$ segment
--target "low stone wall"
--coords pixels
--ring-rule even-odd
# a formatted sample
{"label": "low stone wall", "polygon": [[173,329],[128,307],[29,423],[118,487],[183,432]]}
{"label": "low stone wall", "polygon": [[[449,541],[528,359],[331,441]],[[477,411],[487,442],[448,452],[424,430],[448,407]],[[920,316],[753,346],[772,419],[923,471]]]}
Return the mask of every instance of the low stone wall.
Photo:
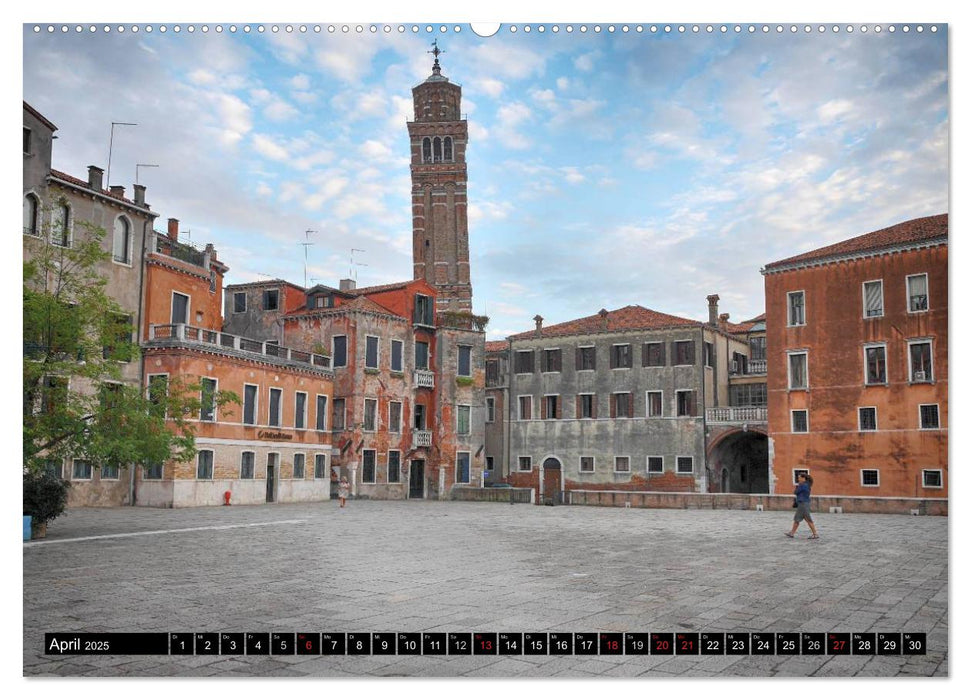
{"label": "low stone wall", "polygon": [[490,488],[468,487],[454,487],[451,491],[451,500],[494,502],[533,503],[534,495],[534,490],[530,488]]}
{"label": "low stone wall", "polygon": [[[650,508],[760,510],[778,510],[787,511],[792,509],[793,495],[676,493],[591,490],[569,490],[567,494],[567,504],[572,505],[582,505],[628,507]],[[948,512],[948,499],[832,496],[812,496],[810,508],[815,513],[829,513],[831,508],[839,508],[844,513],[866,513],[911,514],[947,516]]]}

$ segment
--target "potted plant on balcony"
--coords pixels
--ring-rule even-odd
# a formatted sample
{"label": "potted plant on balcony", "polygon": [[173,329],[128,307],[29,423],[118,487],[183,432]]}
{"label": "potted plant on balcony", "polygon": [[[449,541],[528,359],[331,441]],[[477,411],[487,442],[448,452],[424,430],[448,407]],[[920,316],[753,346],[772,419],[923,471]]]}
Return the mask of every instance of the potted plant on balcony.
{"label": "potted plant on balcony", "polygon": [[32,539],[45,538],[47,524],[55,519],[63,512],[66,507],[70,483],[48,472],[34,472],[28,471],[24,473],[23,490],[23,515],[30,518]]}

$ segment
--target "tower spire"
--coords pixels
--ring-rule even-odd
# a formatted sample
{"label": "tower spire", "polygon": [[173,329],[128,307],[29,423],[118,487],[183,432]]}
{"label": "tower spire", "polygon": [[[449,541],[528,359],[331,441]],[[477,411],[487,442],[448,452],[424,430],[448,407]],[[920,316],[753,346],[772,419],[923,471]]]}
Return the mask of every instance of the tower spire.
{"label": "tower spire", "polygon": [[434,61],[432,70],[434,75],[440,75],[441,69],[438,56],[446,51],[440,49],[437,44],[437,38],[432,41],[433,50],[426,52],[433,54],[435,58]]}

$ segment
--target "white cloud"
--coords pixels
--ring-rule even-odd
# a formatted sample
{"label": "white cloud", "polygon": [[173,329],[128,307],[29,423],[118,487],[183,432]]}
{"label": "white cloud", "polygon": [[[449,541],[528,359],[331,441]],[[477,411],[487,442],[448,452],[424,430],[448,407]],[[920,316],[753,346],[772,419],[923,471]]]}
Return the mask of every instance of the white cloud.
{"label": "white cloud", "polygon": [[362,155],[370,160],[379,162],[386,161],[391,159],[392,151],[387,145],[371,139],[367,139],[360,147],[359,150]]}
{"label": "white cloud", "polygon": [[319,165],[324,165],[333,161],[334,157],[333,151],[325,150],[319,150],[308,154],[300,156],[293,161],[294,167],[301,171],[309,170]]}
{"label": "white cloud", "polygon": [[235,95],[227,94],[216,94],[215,99],[218,115],[222,123],[222,129],[221,133],[223,142],[229,145],[237,144],[252,128],[251,114],[250,107]]}
{"label": "white cloud", "polygon": [[309,89],[311,84],[309,76],[305,74],[298,74],[290,79],[289,83],[291,87],[297,90],[305,91]]}
{"label": "white cloud", "polygon": [[493,78],[486,78],[479,80],[476,84],[476,86],[480,91],[493,98],[498,98],[502,93],[505,87],[504,83]]}
{"label": "white cloud", "polygon": [[573,62],[576,69],[582,72],[591,72],[594,68],[596,59],[599,57],[600,53],[597,51],[581,55],[575,58]]}
{"label": "white cloud", "polygon": [[541,75],[545,69],[546,54],[528,49],[521,46],[498,42],[483,42],[474,46],[468,51],[470,64],[484,76],[490,76],[494,79],[499,78],[522,79],[533,76]]}
{"label": "white cloud", "polygon": [[190,82],[199,85],[214,85],[219,82],[217,76],[207,70],[199,68],[190,72],[188,76]]}
{"label": "white cloud", "polygon": [[578,184],[585,181],[587,179],[578,170],[578,168],[573,166],[569,166],[565,167],[561,167],[560,170],[563,174],[564,179],[571,184]]}
{"label": "white cloud", "polygon": [[291,119],[299,114],[298,110],[288,103],[280,99],[276,99],[264,108],[263,113],[269,120],[277,122],[284,121]]}
{"label": "white cloud", "polygon": [[835,99],[827,102],[818,108],[817,113],[820,119],[825,123],[829,123],[837,120],[853,111],[853,103],[848,100],[842,99]]}
{"label": "white cloud", "polygon": [[562,92],[568,90],[571,84],[569,78],[562,76],[556,79],[556,83],[557,89]]}
{"label": "white cloud", "polygon": [[256,152],[272,160],[279,161],[285,161],[289,159],[289,154],[285,148],[268,137],[261,134],[254,134],[252,138],[253,147]]}
{"label": "white cloud", "polygon": [[469,204],[468,209],[469,223],[474,224],[491,220],[502,220],[507,218],[513,207],[507,202],[495,202],[485,201],[480,199]]}

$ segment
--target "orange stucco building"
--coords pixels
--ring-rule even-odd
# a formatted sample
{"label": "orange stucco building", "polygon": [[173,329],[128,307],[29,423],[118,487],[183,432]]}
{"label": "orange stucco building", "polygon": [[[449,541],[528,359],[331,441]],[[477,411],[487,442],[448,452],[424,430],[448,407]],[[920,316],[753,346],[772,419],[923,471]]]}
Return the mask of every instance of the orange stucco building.
{"label": "orange stucco building", "polygon": [[946,498],[948,491],[948,214],[908,221],[767,265],[762,271],[765,277],[770,450],[772,489],[775,493],[791,492],[798,470],[808,470],[814,477],[813,495]]}

